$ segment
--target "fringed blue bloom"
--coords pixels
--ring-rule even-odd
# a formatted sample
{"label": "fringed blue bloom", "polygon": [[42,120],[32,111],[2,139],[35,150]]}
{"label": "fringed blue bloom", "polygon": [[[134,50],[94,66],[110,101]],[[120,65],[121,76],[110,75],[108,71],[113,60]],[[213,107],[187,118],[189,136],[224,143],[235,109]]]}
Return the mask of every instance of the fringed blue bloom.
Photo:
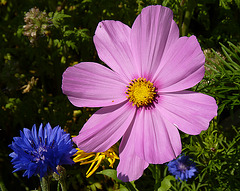
{"label": "fringed blue bloom", "polygon": [[173,175],[174,175],[177,180],[179,180],[179,179],[183,181],[186,180],[186,181],[190,178],[196,175],[194,174],[197,173],[197,170],[194,162],[190,160],[188,156],[182,155],[178,158],[173,160],[168,163],[168,171]]}
{"label": "fringed blue bloom", "polygon": [[49,123],[43,128],[43,124],[41,124],[37,133],[36,125],[33,125],[32,130],[25,128],[20,133],[20,137],[14,137],[12,144],[8,146],[14,151],[9,156],[13,158],[11,161],[15,168],[14,172],[21,170],[25,170],[23,176],[32,177],[30,176],[39,174],[41,178],[47,175],[47,173],[53,172],[57,172],[56,168],[58,165],[69,164],[75,164],[70,157],[77,152],[72,146],[72,142],[70,138],[70,134],[64,132],[64,130],[57,126],[52,129]]}

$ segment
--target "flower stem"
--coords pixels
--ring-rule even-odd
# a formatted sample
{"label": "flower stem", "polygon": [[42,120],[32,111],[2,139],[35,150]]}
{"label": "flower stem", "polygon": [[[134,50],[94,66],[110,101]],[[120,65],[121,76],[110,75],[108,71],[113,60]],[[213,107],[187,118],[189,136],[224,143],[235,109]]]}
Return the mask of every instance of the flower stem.
{"label": "flower stem", "polygon": [[193,12],[197,4],[196,5],[196,0],[188,0],[187,7],[185,14],[183,24],[182,22],[182,26],[180,30],[181,30],[181,36],[183,36],[187,35],[189,26]]}
{"label": "flower stem", "polygon": [[154,176],[155,180],[155,190],[158,190],[158,188],[161,183],[161,169],[160,165],[156,164],[155,167],[155,178]]}
{"label": "flower stem", "polygon": [[132,182],[126,182],[125,185],[126,186],[128,190],[133,191],[138,191],[138,189],[136,188],[134,183]]}
{"label": "flower stem", "polygon": [[50,187],[49,180],[48,176],[46,177],[44,177],[40,178],[40,183],[42,191],[50,191]]}
{"label": "flower stem", "polygon": [[67,191],[67,186],[65,180],[66,179],[60,179],[59,182],[61,186],[62,191]]}
{"label": "flower stem", "polygon": [[58,173],[54,172],[53,174],[53,178],[57,181],[58,181],[58,187],[60,183],[61,186],[61,190],[63,191],[67,191],[67,185],[65,180],[66,178],[66,169],[63,167],[59,165],[58,165],[56,169],[57,169]]}

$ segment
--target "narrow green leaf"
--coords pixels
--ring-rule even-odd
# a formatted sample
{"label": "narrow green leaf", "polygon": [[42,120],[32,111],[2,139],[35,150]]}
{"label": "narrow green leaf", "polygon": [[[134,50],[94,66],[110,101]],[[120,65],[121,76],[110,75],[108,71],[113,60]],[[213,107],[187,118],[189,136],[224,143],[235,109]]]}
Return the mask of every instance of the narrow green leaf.
{"label": "narrow green leaf", "polygon": [[210,65],[209,64],[205,64],[207,67],[216,73],[219,73],[219,71],[215,69]]}
{"label": "narrow green leaf", "polygon": [[121,184],[120,183],[119,191],[128,191],[128,189],[124,186]]}
{"label": "narrow green leaf", "polygon": [[64,18],[68,18],[72,16],[63,13],[55,12],[52,19],[53,24],[57,29],[60,25],[60,23]]}
{"label": "narrow green leaf", "polygon": [[103,170],[99,172],[98,172],[95,174],[100,174],[105,175],[113,179],[118,182],[123,182],[117,178],[117,171],[113,169],[106,169],[104,170]]}
{"label": "narrow green leaf", "polygon": [[123,182],[117,178],[117,171],[114,169],[105,169],[105,170],[98,172],[95,174],[100,174],[105,175],[111,178],[122,185],[126,188],[131,191],[138,191],[138,190],[135,185],[134,182],[135,181],[129,182]]}
{"label": "narrow green leaf", "polygon": [[240,66],[232,60],[231,56],[235,55],[236,54],[222,44],[220,43],[222,47],[222,50],[224,54],[231,63],[233,67],[237,70],[239,70],[240,68]]}
{"label": "narrow green leaf", "polygon": [[222,75],[223,76],[226,71],[225,71],[221,65],[216,63],[209,59],[206,60],[209,61],[212,65],[216,67],[216,74],[218,74],[218,73]]}
{"label": "narrow green leaf", "polygon": [[229,46],[233,47],[234,49],[240,53],[240,48],[236,46],[232,43],[229,41],[228,42]]}
{"label": "narrow green leaf", "polygon": [[167,4],[171,1],[169,0],[165,0],[162,2],[162,6],[167,6]]}
{"label": "narrow green leaf", "polygon": [[[234,71],[234,70],[230,65],[229,67],[229,63],[226,62],[222,57],[218,55],[216,51],[212,49],[212,50],[216,56],[221,62],[223,64],[229,68],[230,70]],[[221,68],[225,74],[229,77],[230,77],[228,74],[228,73],[224,67],[221,67]]]}

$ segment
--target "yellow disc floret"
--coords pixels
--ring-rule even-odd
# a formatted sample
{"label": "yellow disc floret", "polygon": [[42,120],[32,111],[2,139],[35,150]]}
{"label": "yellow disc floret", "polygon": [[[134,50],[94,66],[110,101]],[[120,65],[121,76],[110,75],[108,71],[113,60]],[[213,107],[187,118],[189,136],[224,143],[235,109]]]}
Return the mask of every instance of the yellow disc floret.
{"label": "yellow disc floret", "polygon": [[152,83],[144,78],[133,79],[132,82],[126,87],[128,88],[126,92],[127,96],[127,97],[134,107],[135,104],[138,107],[151,105],[154,100],[156,93],[156,89]]}

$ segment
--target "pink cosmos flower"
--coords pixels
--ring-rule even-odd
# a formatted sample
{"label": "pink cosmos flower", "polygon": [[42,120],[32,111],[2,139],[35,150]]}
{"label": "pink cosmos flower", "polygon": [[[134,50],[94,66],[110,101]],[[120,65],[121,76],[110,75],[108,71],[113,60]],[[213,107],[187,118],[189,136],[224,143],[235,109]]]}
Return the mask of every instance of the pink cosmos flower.
{"label": "pink cosmos flower", "polygon": [[208,128],[210,120],[217,115],[217,106],[214,98],[203,94],[185,90],[192,87],[201,81],[204,75],[204,67],[205,57],[195,36],[179,38],[179,29],[173,19],[173,14],[170,9],[162,6],[150,6],[144,8],[133,24],[132,28],[118,21],[103,21],[98,24],[94,37],[94,41],[99,57],[108,67],[93,62],[83,62],[68,68],[64,73],[62,88],[72,104],[78,107],[102,107],[88,120],[79,133],[73,140],[82,151],[89,152],[104,152],[121,139],[119,150],[120,162],[117,168],[118,178],[124,181],[130,181],[138,179],[143,173],[144,169],[148,167],[149,163],[158,164],[170,161],[178,156],[181,152],[181,142],[178,129],[187,134],[195,135]]}

